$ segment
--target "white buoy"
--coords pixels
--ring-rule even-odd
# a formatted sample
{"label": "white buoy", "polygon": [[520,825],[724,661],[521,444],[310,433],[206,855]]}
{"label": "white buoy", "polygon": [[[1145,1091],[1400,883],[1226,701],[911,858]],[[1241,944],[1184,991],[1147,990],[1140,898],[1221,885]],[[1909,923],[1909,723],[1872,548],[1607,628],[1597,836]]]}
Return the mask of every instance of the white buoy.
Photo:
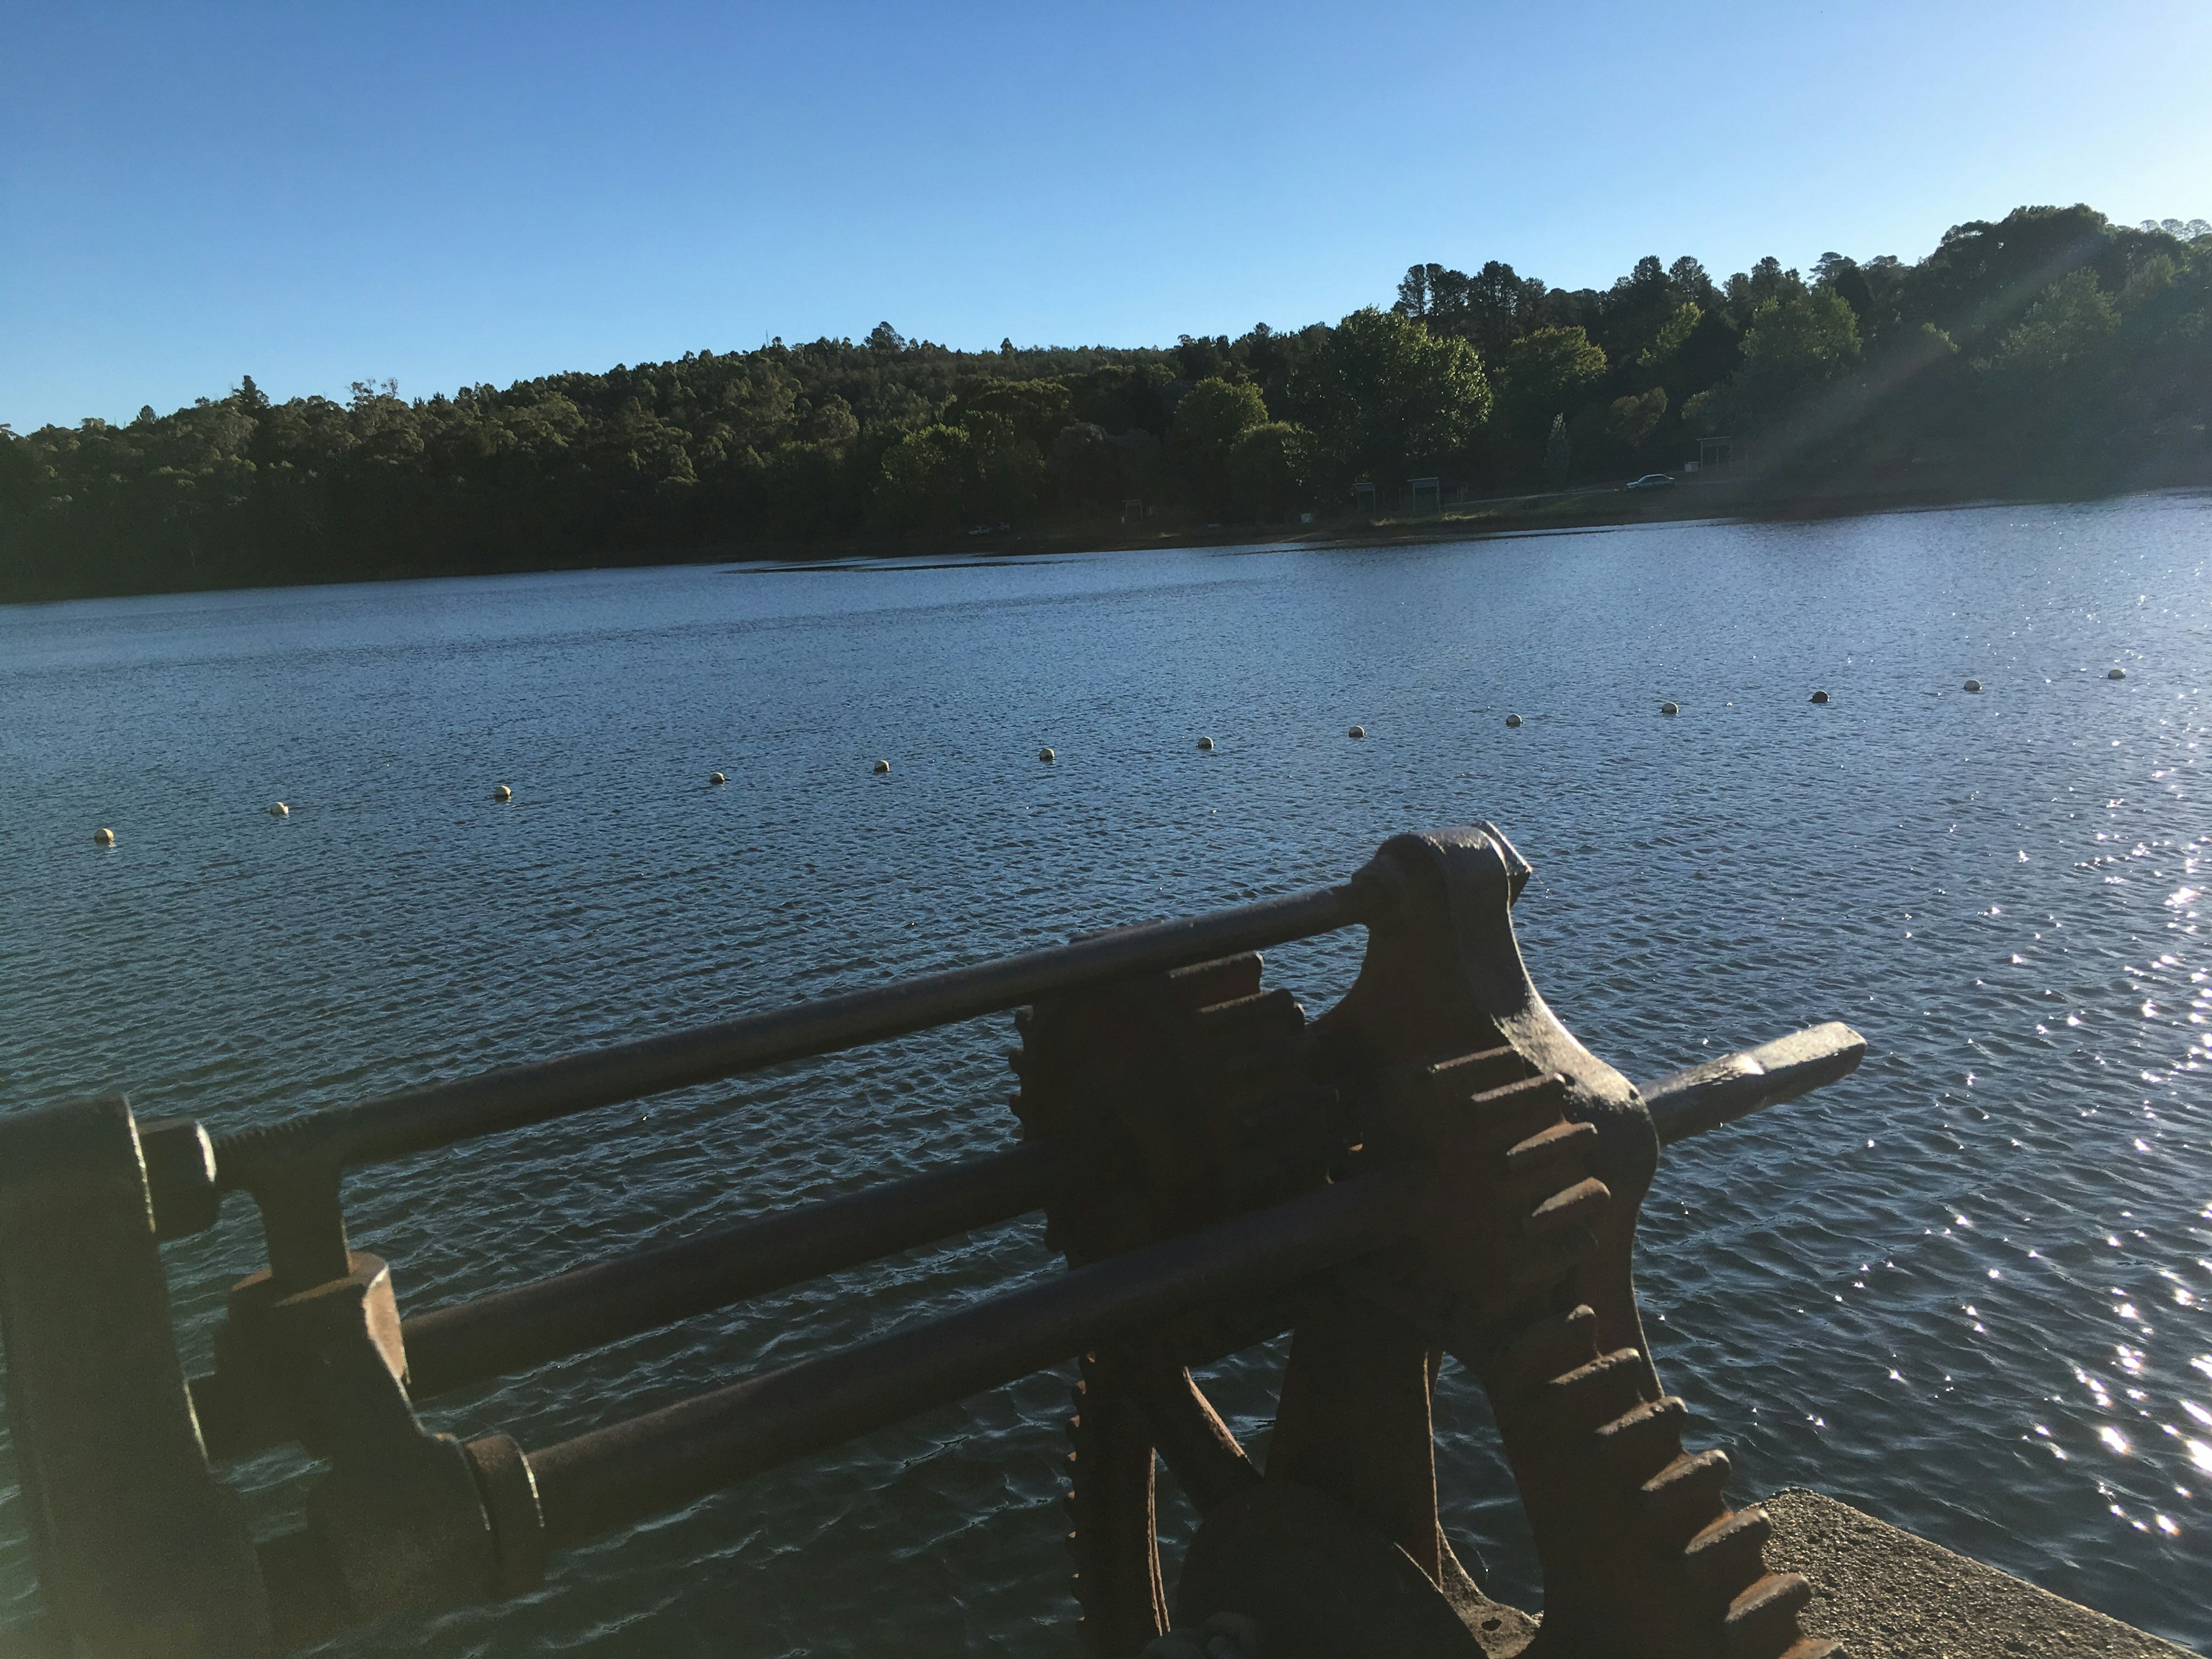
{"label": "white buoy", "polygon": [[270,816],[276,817],[289,817],[289,805],[284,802],[280,800],[271,805],[268,810]]}
{"label": "white buoy", "polygon": [[726,775],[722,772],[717,771],[712,774],[709,781],[711,785],[719,786],[726,784],[727,781]]}
{"label": "white buoy", "polygon": [[115,842],[114,833],[109,827],[100,827],[95,832],[94,838],[95,844],[101,846],[112,846]]}
{"label": "white buoy", "polygon": [[1826,705],[1831,701],[1829,693],[1824,690],[1815,690],[1811,695],[1808,700],[1811,704]]}
{"label": "white buoy", "polygon": [[1056,753],[1051,747],[1044,747],[1039,752],[1039,760],[1044,763],[1050,763],[1056,762]]}
{"label": "white buoy", "polygon": [[1517,728],[1523,724],[1522,717],[1516,713],[1510,713],[1505,718],[1504,723],[1507,726]]}
{"label": "white buoy", "polygon": [[1209,736],[1201,736],[1197,741],[1197,748],[1202,751],[1212,751],[1215,747],[1214,740]]}
{"label": "white buoy", "polygon": [[1349,729],[1348,736],[1353,739],[1362,739],[1367,735],[1364,726],[1355,725]]}
{"label": "white buoy", "polygon": [[1680,709],[1678,703],[1670,701],[1662,702],[1660,706],[1659,712],[1663,716],[1674,716],[1679,714]]}
{"label": "white buoy", "polygon": [[1963,689],[1966,692],[1972,694],[1978,694],[1981,692],[1982,687],[1978,680],[1970,678],[1964,683]]}
{"label": "white buoy", "polygon": [[2116,666],[2108,671],[2106,677],[2108,680],[2116,681],[2124,680],[2127,678],[2125,669]]}
{"label": "white buoy", "polygon": [[890,770],[890,764],[887,759],[878,759],[873,763],[872,771],[875,775],[888,775]]}
{"label": "white buoy", "polygon": [[495,801],[505,802],[512,800],[512,792],[509,787],[501,783],[494,789],[492,797]]}

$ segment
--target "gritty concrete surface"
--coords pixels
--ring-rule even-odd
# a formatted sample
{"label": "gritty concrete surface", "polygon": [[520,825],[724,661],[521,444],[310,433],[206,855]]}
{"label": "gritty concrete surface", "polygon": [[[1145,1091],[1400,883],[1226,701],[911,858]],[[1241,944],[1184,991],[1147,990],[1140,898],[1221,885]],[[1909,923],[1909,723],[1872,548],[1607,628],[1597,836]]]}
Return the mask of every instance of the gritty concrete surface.
{"label": "gritty concrete surface", "polygon": [[1763,1502],[1774,1529],[1765,1554],[1771,1570],[1801,1572],[1814,1587],[1814,1598],[1800,1621],[1806,1632],[1843,1642],[1850,1659],[2192,1659],[2187,1650],[1887,1524],[1833,1498],[1793,1488]]}

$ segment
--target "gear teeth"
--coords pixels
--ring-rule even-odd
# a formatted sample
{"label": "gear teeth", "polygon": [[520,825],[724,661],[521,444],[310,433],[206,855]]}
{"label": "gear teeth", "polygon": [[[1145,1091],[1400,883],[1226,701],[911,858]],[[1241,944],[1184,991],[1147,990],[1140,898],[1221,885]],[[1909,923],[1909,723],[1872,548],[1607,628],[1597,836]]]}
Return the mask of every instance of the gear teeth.
{"label": "gear teeth", "polygon": [[1610,1188],[1596,1177],[1588,1177],[1545,1199],[1523,1219],[1522,1231],[1530,1237],[1541,1237],[1589,1223],[1602,1212],[1611,1200]]}
{"label": "gear teeth", "polygon": [[1763,1509],[1754,1506],[1728,1514],[1701,1530],[1684,1547],[1684,1564],[1694,1579],[1712,1588],[1757,1579],[1761,1571],[1760,1553],[1771,1533],[1771,1522]]}
{"label": "gear teeth", "polygon": [[1266,1048],[1279,1053],[1282,1043],[1295,1038],[1304,1027],[1304,1012],[1292,992],[1278,988],[1218,1002],[1200,1009],[1194,1016],[1204,1041],[1232,1049]]}
{"label": "gear teeth", "polygon": [[1810,1603],[1813,1589],[1807,1580],[1796,1573],[1768,1573],[1732,1600],[1723,1624],[1723,1647],[1730,1659],[1768,1659],[1795,1645],[1799,1638],[1796,1617]]}
{"label": "gear teeth", "polygon": [[1596,1253],[1596,1237],[1586,1226],[1569,1224],[1533,1238],[1508,1279],[1510,1300],[1517,1302],[1534,1291],[1553,1286]]}
{"label": "gear teeth", "polygon": [[1680,1431],[1686,1419],[1686,1405],[1678,1396],[1664,1396],[1656,1401],[1644,1401],[1595,1431],[1601,1455],[1616,1476],[1640,1485],[1681,1455]]}
{"label": "gear teeth", "polygon": [[1464,1101],[1527,1076],[1527,1062],[1509,1045],[1458,1056],[1452,1060],[1422,1068],[1418,1075],[1420,1085],[1437,1100]]}
{"label": "gear teeth", "polygon": [[1598,1133],[1594,1124],[1580,1121],[1563,1121],[1553,1125],[1513,1145],[1505,1154],[1508,1173],[1516,1176],[1524,1176],[1585,1154],[1595,1142]]}
{"label": "gear teeth", "polygon": [[1686,1538],[1703,1529],[1721,1506],[1721,1494],[1729,1474],[1729,1459],[1718,1449],[1679,1456],[1637,1489],[1646,1512],[1661,1523],[1677,1529]]}
{"label": "gear teeth", "polygon": [[1510,1147],[1557,1121],[1565,1095],[1564,1082],[1556,1076],[1546,1075],[1526,1079],[1473,1095],[1467,1103],[1485,1129],[1499,1136]]}
{"label": "gear teeth", "polygon": [[1496,1368],[1505,1387],[1517,1392],[1545,1383],[1565,1371],[1588,1361],[1595,1351],[1591,1335],[1595,1325],[1595,1311],[1586,1304],[1579,1304],[1564,1315],[1541,1314],[1531,1323],[1505,1337],[1499,1345]]}
{"label": "gear teeth", "polygon": [[1264,958],[1257,952],[1246,952],[1170,970],[1166,979],[1176,1000],[1187,1010],[1194,1013],[1260,992],[1264,971]]}
{"label": "gear teeth", "polygon": [[1635,1400],[1643,1370],[1641,1352],[1632,1347],[1615,1350],[1549,1381],[1543,1389],[1544,1407],[1557,1419],[1593,1427],[1613,1417]]}

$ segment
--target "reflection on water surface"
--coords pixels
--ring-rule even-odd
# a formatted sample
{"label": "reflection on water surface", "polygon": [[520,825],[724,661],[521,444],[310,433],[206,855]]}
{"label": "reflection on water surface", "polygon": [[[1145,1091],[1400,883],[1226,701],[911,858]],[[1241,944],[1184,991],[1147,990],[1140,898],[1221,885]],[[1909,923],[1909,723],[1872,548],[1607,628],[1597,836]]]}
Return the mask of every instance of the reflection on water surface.
{"label": "reflection on water surface", "polygon": [[[1738,1495],[1803,1482],[2191,1645],[2212,1639],[2212,957],[2198,937],[2212,825],[2195,794],[2205,733],[2212,511],[2201,498],[1965,510],[1802,526],[1686,526],[1374,551],[1190,552],[732,580],[702,568],[147,599],[0,611],[0,1107],[123,1085],[144,1115],[190,1111],[219,1127],[988,956],[1092,928],[1338,879],[1395,830],[1494,817],[1537,866],[1519,923],[1537,982],[1589,1045],[1638,1078],[1828,1017],[1857,1024],[1875,1050],[1856,1079],[1672,1154],[1645,1209],[1642,1283],[1663,1375],[1736,1462]],[[1073,1651],[1057,1500],[1066,1379],[1044,1376],[767,1478],[569,1558],[528,1602],[342,1638],[338,1653]],[[1006,1143],[1006,1024],[992,1021],[367,1172],[348,1188],[355,1237],[392,1260],[410,1309]],[[441,1403],[440,1425],[546,1440],[1051,1270],[1033,1224],[966,1239]],[[1465,1382],[1445,1374],[1448,1516],[1511,1597],[1534,1576]],[[223,1283],[254,1265],[258,1231],[241,1206],[167,1256],[199,1358]],[[1356,938],[1277,951],[1270,972],[1319,1007],[1347,981]],[[1224,1369],[1215,1391],[1262,1445],[1272,1373],[1263,1353]],[[297,1502],[306,1470],[273,1455],[238,1472],[270,1527]],[[0,1605],[28,1606],[21,1500],[0,1501]]]}

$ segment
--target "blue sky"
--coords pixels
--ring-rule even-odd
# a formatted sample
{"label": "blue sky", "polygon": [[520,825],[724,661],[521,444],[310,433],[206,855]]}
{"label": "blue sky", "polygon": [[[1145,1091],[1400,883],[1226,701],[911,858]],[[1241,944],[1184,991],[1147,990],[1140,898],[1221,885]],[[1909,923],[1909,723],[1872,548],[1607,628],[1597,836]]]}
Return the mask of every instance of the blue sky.
{"label": "blue sky", "polygon": [[2212,216],[2212,8],[2201,3],[1367,5],[112,5],[0,0],[0,416],[18,429],[220,395],[246,372],[277,398],[396,377],[404,396],[553,372],[895,326],[955,345],[1167,343],[1178,334],[1295,325],[1388,299],[1408,263],[1504,260],[1558,285],[1606,284],[1641,255],[1694,253],[1721,276],[1769,252],[1802,267],[1826,250],[1917,258],[1953,223],[2033,203],[2088,202],[2118,218]]}

